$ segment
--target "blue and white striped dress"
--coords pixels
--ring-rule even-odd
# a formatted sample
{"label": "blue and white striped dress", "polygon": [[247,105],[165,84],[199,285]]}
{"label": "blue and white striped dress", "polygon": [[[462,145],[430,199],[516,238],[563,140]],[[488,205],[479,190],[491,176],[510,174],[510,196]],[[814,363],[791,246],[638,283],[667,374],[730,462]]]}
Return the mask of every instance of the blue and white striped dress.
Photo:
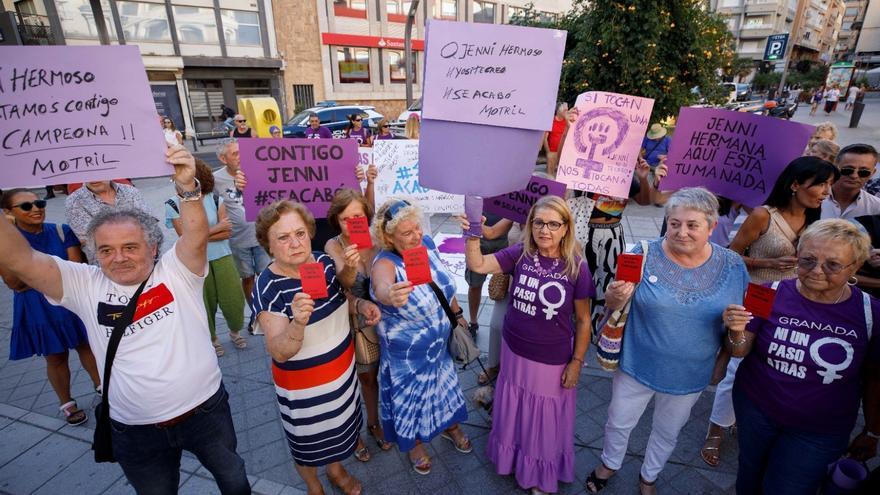
{"label": "blue and white striped dress", "polygon": [[[468,415],[464,398],[447,345],[451,324],[436,296],[428,284],[415,286],[406,305],[400,308],[378,304],[382,312],[382,318],[377,326],[381,349],[379,372],[380,394],[380,414],[385,440],[397,443],[400,451],[410,451],[415,445],[415,441],[429,442],[444,430],[467,419]],[[455,281],[444,267],[432,239],[425,236],[422,243],[428,248],[432,277],[449,301],[455,294]],[[401,256],[383,250],[376,257],[374,263],[381,259],[389,259],[395,266],[395,283],[407,279]],[[371,286],[371,295],[375,302],[376,298]]]}
{"label": "blue and white striped dress", "polygon": [[[304,340],[300,351],[286,362],[272,361],[272,373],[283,424],[292,456],[297,464],[305,466],[320,466],[345,459],[354,452],[362,422],[358,380],[355,373],[354,346],[349,332],[348,307],[336,274],[335,264],[330,256],[320,252],[313,252],[315,259],[324,265],[329,298],[315,300],[315,309],[305,330]],[[291,304],[295,295],[301,291],[301,281],[275,274],[268,267],[259,276],[254,287],[252,308],[255,314],[266,311],[292,319]]]}

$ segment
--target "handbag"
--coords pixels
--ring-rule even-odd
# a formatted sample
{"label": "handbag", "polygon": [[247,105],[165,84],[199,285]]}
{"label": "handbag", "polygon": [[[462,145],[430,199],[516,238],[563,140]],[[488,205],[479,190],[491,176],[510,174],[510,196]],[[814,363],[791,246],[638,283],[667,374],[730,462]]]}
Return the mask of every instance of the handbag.
{"label": "handbag", "polygon": [[499,274],[493,274],[490,278],[488,284],[488,295],[491,300],[496,301],[502,301],[507,296],[510,280],[510,274],[501,273]]}
{"label": "handbag", "polygon": [[[607,371],[612,372],[618,369],[619,361],[622,351],[622,341],[627,318],[635,292],[634,291],[632,296],[621,309],[613,311],[604,318],[602,322],[597,345],[597,355],[600,366]],[[646,241],[641,241],[642,251],[642,276],[644,276],[644,269],[648,254],[648,245]]]}
{"label": "handbag", "polygon": [[375,363],[379,360],[380,350],[379,339],[374,326],[362,326],[361,315],[353,315],[352,325],[355,354],[355,359],[358,365],[370,365]]}
{"label": "handbag", "polygon": [[434,292],[448,317],[452,326],[447,345],[450,353],[454,360],[461,362],[466,366],[475,360],[479,360],[480,351],[467,329],[463,326],[457,324],[457,320],[446,297],[433,280],[429,285]]}
{"label": "handbag", "polygon": [[95,408],[94,412],[96,423],[92,447],[96,463],[107,462],[117,462],[113,453],[111,425],[109,411],[109,389],[112,366],[120,342],[126,328],[132,323],[139,298],[149,277],[140,284],[140,285],[124,309],[121,317],[114,326],[108,345],[104,366],[102,400]]}

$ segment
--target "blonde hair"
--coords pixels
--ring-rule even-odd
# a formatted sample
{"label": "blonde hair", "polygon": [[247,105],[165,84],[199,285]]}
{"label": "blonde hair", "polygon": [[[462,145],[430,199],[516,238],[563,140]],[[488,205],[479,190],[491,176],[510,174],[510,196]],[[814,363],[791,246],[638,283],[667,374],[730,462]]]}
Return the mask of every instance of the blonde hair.
{"label": "blonde hair", "polygon": [[817,157],[827,161],[833,164],[836,159],[841,147],[833,141],[825,139],[820,139],[813,143],[809,150],[808,154],[811,156]]}
{"label": "blonde hair", "polygon": [[[377,241],[380,247],[385,250],[392,250],[393,246],[387,242],[386,235],[391,235],[401,221],[409,219],[421,223],[422,210],[413,200],[393,197],[387,200],[376,212],[372,225],[374,237]],[[393,207],[399,208],[392,215],[387,211]],[[406,205],[399,205],[402,201]]]}
{"label": "blonde hair", "polygon": [[559,214],[566,229],[565,235],[561,238],[560,253],[565,262],[564,272],[573,282],[579,272],[582,259],[579,253],[580,249],[579,243],[575,239],[574,217],[565,200],[557,196],[550,195],[538,199],[532,207],[529,212],[523,234],[523,256],[533,256],[537,251],[537,245],[534,239],[532,225],[536,212],[542,209],[552,210]]}
{"label": "blonde hair", "polygon": [[860,266],[870,257],[871,243],[870,237],[855,225],[849,221],[841,219],[825,219],[816,222],[809,226],[801,236],[798,242],[798,253],[803,244],[812,240],[837,241],[851,246],[855,259],[856,265]]}
{"label": "blonde hair", "polygon": [[408,139],[419,139],[420,131],[420,117],[416,114],[410,114],[406,121],[405,126],[405,137]]}
{"label": "blonde hair", "polygon": [[287,200],[278,200],[265,207],[261,210],[255,223],[256,239],[261,246],[268,254],[272,255],[269,245],[269,230],[283,215],[290,212],[294,212],[298,214],[306,225],[310,240],[315,236],[316,229],[316,225],[314,217],[307,207],[299,203]]}
{"label": "blonde hair", "polygon": [[823,131],[830,131],[832,135],[831,140],[836,141],[839,135],[838,130],[835,124],[829,121],[828,121],[817,124],[814,131],[813,136],[815,136]]}

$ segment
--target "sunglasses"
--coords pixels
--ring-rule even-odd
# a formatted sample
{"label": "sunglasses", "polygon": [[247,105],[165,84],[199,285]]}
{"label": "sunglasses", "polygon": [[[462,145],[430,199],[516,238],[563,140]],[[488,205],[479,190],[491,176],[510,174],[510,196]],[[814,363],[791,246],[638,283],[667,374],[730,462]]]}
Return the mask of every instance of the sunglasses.
{"label": "sunglasses", "polygon": [[363,120],[361,119],[355,119],[352,121],[356,122],[360,122]]}
{"label": "sunglasses", "polygon": [[858,177],[862,178],[866,178],[871,176],[874,172],[870,170],[862,168],[858,169],[851,167],[844,167],[840,169],[841,176],[849,176],[853,174],[853,171],[857,173]]}
{"label": "sunglasses", "polygon": [[38,209],[43,209],[47,206],[47,201],[43,200],[36,200],[32,202],[25,202],[17,204],[12,206],[12,208],[19,208],[23,211],[31,211],[35,207]]}
{"label": "sunglasses", "polygon": [[391,126],[387,124],[380,126],[383,128],[388,128]]}
{"label": "sunglasses", "polygon": [[[855,262],[846,265],[833,261],[827,261],[821,264],[821,268],[824,273],[828,275],[832,275],[840,273],[843,270],[855,264]],[[798,268],[808,272],[813,270],[818,264],[818,260],[814,258],[798,258],[797,263]]]}
{"label": "sunglasses", "polygon": [[169,121],[164,121],[164,124],[170,124],[173,122]]}
{"label": "sunglasses", "polygon": [[244,123],[247,121],[245,120],[235,120],[236,123]]}

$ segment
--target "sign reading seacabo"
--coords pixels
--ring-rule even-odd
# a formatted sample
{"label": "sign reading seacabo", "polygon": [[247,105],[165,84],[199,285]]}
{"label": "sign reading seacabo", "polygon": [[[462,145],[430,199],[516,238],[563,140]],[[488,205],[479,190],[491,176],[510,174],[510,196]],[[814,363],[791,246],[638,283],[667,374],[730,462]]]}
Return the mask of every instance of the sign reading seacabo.
{"label": "sign reading seacabo", "polygon": [[168,176],[173,170],[165,161],[166,146],[143,64],[137,46],[0,46],[0,161],[4,171],[0,176],[0,188],[29,187],[60,183],[85,182],[130,177]]}
{"label": "sign reading seacabo", "polygon": [[667,160],[668,175],[661,183],[662,190],[675,190],[683,187],[702,186],[717,194],[750,206],[760,206],[768,195],[778,177],[791,160],[801,155],[813,131],[814,126],[749,113],[707,108],[681,108]]}
{"label": "sign reading seacabo", "polygon": [[432,20],[428,24],[420,145],[421,165],[419,178],[423,186],[451,193],[493,196],[524,188],[533,170],[543,132],[551,128],[566,37],[566,31],[505,25],[464,23]]}
{"label": "sign reading seacabo", "polygon": [[569,128],[561,154],[557,172],[557,180],[572,189],[621,198],[628,198],[633,174],[647,126],[651,115],[654,99],[598,91],[583,93],[578,97],[575,107],[577,119]]}
{"label": "sign reading seacabo", "polygon": [[374,186],[376,204],[380,205],[392,197],[404,197],[414,199],[425,213],[454,213],[459,214],[463,211],[464,203],[464,196],[443,192],[424,187],[419,180],[419,140],[379,140],[374,143],[372,158],[378,173]]}
{"label": "sign reading seacabo", "polygon": [[316,218],[325,218],[334,193],[342,188],[359,189],[356,173],[359,157],[357,142],[349,139],[337,140],[302,139],[264,139],[239,139],[242,169],[247,177],[248,185],[243,194],[247,221],[255,220],[261,208],[277,200],[290,200],[307,206]]}
{"label": "sign reading seacabo", "polygon": [[525,223],[530,209],[539,198],[549,195],[556,195],[564,198],[566,189],[565,185],[549,179],[533,176],[524,189],[497,196],[484,199],[483,207],[484,211],[507,218],[519,223]]}

